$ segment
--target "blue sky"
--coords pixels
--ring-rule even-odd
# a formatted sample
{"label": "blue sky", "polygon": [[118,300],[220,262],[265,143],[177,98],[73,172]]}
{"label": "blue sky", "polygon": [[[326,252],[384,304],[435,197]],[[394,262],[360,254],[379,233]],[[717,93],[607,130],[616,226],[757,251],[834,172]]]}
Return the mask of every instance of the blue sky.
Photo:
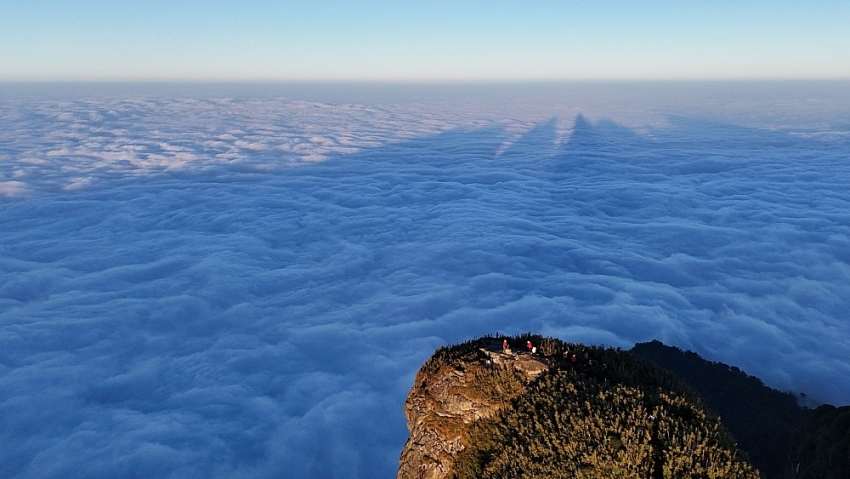
{"label": "blue sky", "polygon": [[401,80],[405,81],[462,80],[850,78],[850,1],[797,2],[785,1],[608,1],[586,2],[556,1],[518,2],[494,1],[451,1],[407,2],[378,0],[351,2],[325,0],[299,1],[107,1],[5,0],[0,9],[0,80]]}

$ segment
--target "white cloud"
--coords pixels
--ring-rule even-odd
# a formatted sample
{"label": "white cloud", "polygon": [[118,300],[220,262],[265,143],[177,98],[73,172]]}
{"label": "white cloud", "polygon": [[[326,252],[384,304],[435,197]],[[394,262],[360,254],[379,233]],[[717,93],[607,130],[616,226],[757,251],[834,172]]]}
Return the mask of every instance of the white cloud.
{"label": "white cloud", "polygon": [[[12,132],[0,175],[26,169],[26,182],[6,181],[0,217],[0,441],[0,477],[130,476],[167,477],[393,477],[406,431],[401,405],[418,367],[436,347],[486,333],[536,331],[570,340],[624,346],[656,338],[738,366],[772,385],[836,403],[850,403],[850,387],[834,378],[850,377],[850,330],[844,318],[850,296],[850,239],[846,141],[823,139],[677,117],[636,131],[611,121],[552,121],[493,108],[397,106],[383,107],[291,101],[116,100],[14,103],[21,113],[0,116]],[[290,149],[239,149],[240,144],[288,145]]]}
{"label": "white cloud", "polygon": [[0,182],[0,195],[11,197],[24,196],[28,191],[27,185],[23,181],[10,181]]}
{"label": "white cloud", "polygon": [[84,188],[92,183],[93,179],[92,177],[85,177],[81,178],[71,178],[69,182],[62,188],[67,191],[71,191],[78,190]]}

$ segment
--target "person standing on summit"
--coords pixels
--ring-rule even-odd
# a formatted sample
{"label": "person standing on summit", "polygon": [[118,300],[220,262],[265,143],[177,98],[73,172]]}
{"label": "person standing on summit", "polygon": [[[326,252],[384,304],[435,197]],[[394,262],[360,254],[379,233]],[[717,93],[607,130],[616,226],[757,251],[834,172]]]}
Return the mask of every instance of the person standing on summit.
{"label": "person standing on summit", "polygon": [[527,341],[527,348],[530,354],[532,351],[533,346],[531,340]]}

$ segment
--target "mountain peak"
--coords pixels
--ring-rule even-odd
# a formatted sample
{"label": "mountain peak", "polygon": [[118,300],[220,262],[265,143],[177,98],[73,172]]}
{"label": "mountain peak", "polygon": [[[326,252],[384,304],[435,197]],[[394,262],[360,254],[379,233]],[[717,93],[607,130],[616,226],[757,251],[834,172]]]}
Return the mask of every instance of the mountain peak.
{"label": "mountain peak", "polygon": [[698,395],[673,374],[624,350],[565,343],[560,340],[527,334],[513,337],[487,337],[438,350],[421,368],[404,406],[411,435],[402,453],[398,478],[547,477],[575,477],[601,475],[620,477],[676,477],[681,474],[734,478],[760,478],[759,474],[714,414],[707,409]]}

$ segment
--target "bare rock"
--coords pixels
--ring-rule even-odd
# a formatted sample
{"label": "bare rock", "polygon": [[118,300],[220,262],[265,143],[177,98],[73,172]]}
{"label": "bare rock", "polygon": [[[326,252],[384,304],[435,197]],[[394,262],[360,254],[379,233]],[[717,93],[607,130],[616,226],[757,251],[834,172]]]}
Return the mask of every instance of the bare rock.
{"label": "bare rock", "polygon": [[405,402],[404,409],[410,435],[401,454],[397,479],[443,479],[451,474],[456,455],[466,448],[464,443],[471,424],[479,419],[488,418],[507,405],[513,396],[509,388],[503,388],[496,382],[487,380],[496,377],[504,377],[506,371],[515,371],[521,373],[513,375],[524,386],[548,369],[547,365],[527,353],[502,352],[501,343],[490,340],[480,340],[476,345],[481,353],[475,357],[440,365],[436,370],[427,363],[417,374],[415,382]]}

